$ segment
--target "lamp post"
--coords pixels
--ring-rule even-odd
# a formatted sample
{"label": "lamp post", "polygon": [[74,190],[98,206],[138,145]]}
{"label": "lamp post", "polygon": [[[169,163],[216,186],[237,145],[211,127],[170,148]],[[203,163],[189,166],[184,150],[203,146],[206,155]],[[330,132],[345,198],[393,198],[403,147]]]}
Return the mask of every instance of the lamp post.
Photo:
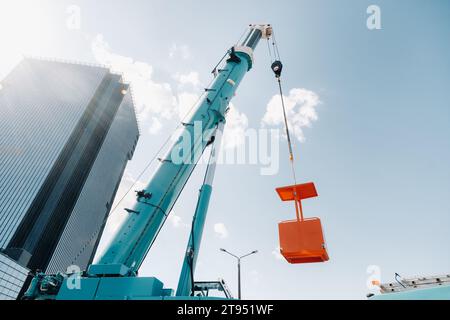
{"label": "lamp post", "polygon": [[238,299],[241,300],[241,259],[242,259],[253,254],[255,254],[259,251],[255,250],[247,254],[240,256],[238,256],[222,248],[220,248],[220,251],[224,252],[232,256],[237,259],[238,265],[237,263],[238,271]]}

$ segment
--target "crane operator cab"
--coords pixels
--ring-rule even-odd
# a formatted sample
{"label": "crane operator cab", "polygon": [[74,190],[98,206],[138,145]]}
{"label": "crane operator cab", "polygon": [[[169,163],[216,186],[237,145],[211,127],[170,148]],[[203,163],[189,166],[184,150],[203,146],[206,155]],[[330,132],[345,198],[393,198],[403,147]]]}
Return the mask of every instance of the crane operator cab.
{"label": "crane operator cab", "polygon": [[328,254],[326,248],[321,222],[319,218],[304,218],[301,204],[301,200],[318,196],[314,183],[310,183],[300,184],[284,187],[277,188],[276,190],[282,201],[294,201],[295,205],[297,218],[294,220],[283,221],[278,224],[279,230],[280,252],[289,263],[296,264],[305,263],[324,262],[329,260]]}

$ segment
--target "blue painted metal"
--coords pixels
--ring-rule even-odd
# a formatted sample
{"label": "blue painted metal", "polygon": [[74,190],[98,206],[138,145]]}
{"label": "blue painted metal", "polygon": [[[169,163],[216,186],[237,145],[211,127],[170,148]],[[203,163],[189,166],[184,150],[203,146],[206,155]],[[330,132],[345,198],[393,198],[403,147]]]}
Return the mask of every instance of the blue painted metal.
{"label": "blue painted metal", "polygon": [[167,293],[171,294],[171,291],[168,292],[163,290],[163,283],[156,278],[152,277],[95,277],[91,278],[83,278],[80,284],[80,289],[74,288],[66,283],[71,281],[70,279],[66,279],[63,283],[55,300],[136,300],[161,298]]}
{"label": "blue painted metal", "polygon": [[193,280],[191,275],[194,273],[196,262],[198,255],[197,253],[199,248],[204,226],[208,206],[212,190],[211,185],[204,184],[201,188],[196,212],[193,223],[193,232],[191,232],[185,257],[183,264],[176,294],[178,296],[189,296],[192,289],[192,282]]}
{"label": "blue painted metal", "polygon": [[92,276],[114,275],[119,276],[125,276],[130,274],[130,269],[126,266],[122,264],[93,264],[88,267],[87,273]]}
{"label": "blue painted metal", "polygon": [[[130,272],[136,272],[142,263],[148,251],[152,245],[178,197],[194,168],[196,163],[205,149],[219,123],[224,120],[225,112],[229,103],[234,95],[238,86],[246,73],[251,67],[252,56],[247,52],[237,50],[232,52],[225,66],[215,79],[211,87],[206,92],[198,107],[176,141],[162,161],[144,191],[152,195],[150,199],[138,200],[119,230],[99,260],[98,264],[122,264],[130,268]],[[187,150],[182,148],[186,145],[186,141],[192,146]],[[181,154],[181,162],[173,156]],[[253,38],[252,46],[256,45]],[[251,51],[250,46],[246,48]]]}
{"label": "blue painted metal", "polygon": [[[223,125],[228,106],[245,74],[252,68],[253,51],[262,36],[262,32],[254,31],[260,26],[250,27],[248,35],[240,45],[231,49],[225,65],[217,74],[210,88],[205,89],[205,93],[191,117],[166,155],[161,161],[152,178],[141,194],[146,196],[138,196],[134,207],[126,210],[127,218],[97,262],[89,267],[86,277],[79,277],[80,288],[71,288],[68,278],[55,286],[52,294],[39,291],[38,282],[47,279],[52,279],[52,275],[39,279],[27,293],[29,298],[61,299],[65,300],[78,299],[88,300],[99,299],[160,299],[197,298],[188,296],[191,289],[189,274],[191,270],[185,268],[186,258],[180,280],[179,292],[188,295],[173,297],[173,290],[164,288],[162,283],[154,277],[136,277],[139,268],[151,247],[202,154],[211,141],[213,136]],[[187,247],[194,245],[199,246],[211,193],[212,175],[207,176],[201,189],[193,225],[194,229]],[[193,255],[193,266],[195,267],[196,254]]]}
{"label": "blue painted metal", "polygon": [[441,285],[443,286],[438,286],[430,288],[420,289],[416,289],[408,290],[400,292],[380,294],[372,296],[369,300],[450,300],[450,285],[445,285],[447,286]]}
{"label": "blue painted metal", "polygon": [[221,300],[225,298],[215,297],[183,296],[174,296],[172,289],[163,288],[163,283],[154,277],[91,277],[87,278],[81,278],[79,288],[74,288],[73,285],[70,285],[71,279],[65,278],[56,296],[50,296],[40,295],[38,299],[73,300],[199,300],[206,299],[210,300],[219,299]]}
{"label": "blue painted metal", "polygon": [[185,256],[182,267],[177,289],[176,296],[187,296],[191,295],[192,291],[193,276],[194,274],[205,222],[210,199],[212,191],[212,185],[214,177],[216,165],[217,148],[220,148],[223,126],[223,121],[219,126],[216,132],[214,142],[212,146],[210,157],[203,184],[200,190],[197,204],[192,223],[190,235],[188,242]]}

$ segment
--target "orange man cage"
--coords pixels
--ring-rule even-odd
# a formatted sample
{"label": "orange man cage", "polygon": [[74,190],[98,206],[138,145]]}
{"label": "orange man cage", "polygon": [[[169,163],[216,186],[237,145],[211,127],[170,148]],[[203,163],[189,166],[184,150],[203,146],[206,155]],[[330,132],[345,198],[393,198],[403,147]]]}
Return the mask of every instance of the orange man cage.
{"label": "orange man cage", "polygon": [[296,210],[297,220],[284,221],[279,223],[279,231],[280,251],[287,261],[294,264],[301,263],[324,262],[329,260],[326,248],[320,218],[304,218],[302,209],[301,200],[318,196],[314,183],[308,183],[290,186],[277,188],[276,190],[282,201],[294,201]]}

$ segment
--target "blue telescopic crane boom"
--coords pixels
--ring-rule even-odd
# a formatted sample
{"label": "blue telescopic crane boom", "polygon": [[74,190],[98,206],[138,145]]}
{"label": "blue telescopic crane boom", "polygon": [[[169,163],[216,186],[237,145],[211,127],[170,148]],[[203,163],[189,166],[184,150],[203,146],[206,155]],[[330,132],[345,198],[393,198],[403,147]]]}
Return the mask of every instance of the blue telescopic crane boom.
{"label": "blue telescopic crane boom", "polygon": [[247,34],[242,42],[230,50],[229,56],[223,69],[218,70],[218,73],[210,88],[205,89],[206,93],[188,122],[184,124],[184,128],[179,137],[162,160],[150,181],[138,198],[134,208],[127,210],[128,216],[96,264],[100,265],[122,265],[128,268],[130,274],[136,273],[153,243],[199,159],[209,142],[220,122],[224,121],[227,107],[241,81],[246,73],[251,69],[253,62],[253,51],[261,38],[271,37],[271,27],[267,25],[251,25]]}
{"label": "blue telescopic crane boom", "polygon": [[190,235],[176,292],[176,296],[190,296],[193,292],[194,277],[196,262],[197,260],[205,222],[213,187],[213,181],[215,173],[217,157],[220,147],[224,123],[222,122],[219,126],[216,132],[213,146],[212,147],[210,157],[206,171],[204,180],[199,192],[198,200],[195,212],[193,217]]}
{"label": "blue telescopic crane boom", "polygon": [[[93,264],[89,266],[87,271],[81,273],[48,275],[38,272],[33,279],[23,299],[91,300],[102,299],[151,299],[158,298],[165,299],[173,295],[172,290],[164,288],[162,282],[154,277],[136,277],[139,269],[202,154],[209,145],[213,143],[212,156],[218,144],[214,144],[215,136],[221,134],[225,121],[225,115],[229,104],[245,74],[253,67],[253,51],[262,38],[268,39],[272,34],[271,25],[250,25],[248,32],[242,41],[227,52],[228,57],[224,66],[220,69],[214,69],[215,78],[210,87],[206,89],[189,121],[184,123],[181,131],[164,157],[160,159],[160,163],[145,189],[138,191],[135,206],[125,209],[127,216],[99,259]],[[190,236],[177,291],[177,296],[190,296],[195,289],[193,285],[193,276],[211,192],[215,165],[210,163],[200,192],[197,206],[194,216]],[[226,291],[222,283],[202,283],[205,289],[220,287]]]}

